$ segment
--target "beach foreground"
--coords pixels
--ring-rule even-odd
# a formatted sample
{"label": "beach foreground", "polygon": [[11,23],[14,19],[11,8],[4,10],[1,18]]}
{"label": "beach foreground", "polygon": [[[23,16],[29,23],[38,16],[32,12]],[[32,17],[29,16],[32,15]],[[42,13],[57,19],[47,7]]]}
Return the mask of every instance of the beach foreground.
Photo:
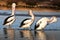
{"label": "beach foreground", "polygon": [[20,30],[8,29],[7,30],[1,29],[0,32],[0,40],[60,40],[59,36],[60,38],[60,31],[34,31],[24,30]]}

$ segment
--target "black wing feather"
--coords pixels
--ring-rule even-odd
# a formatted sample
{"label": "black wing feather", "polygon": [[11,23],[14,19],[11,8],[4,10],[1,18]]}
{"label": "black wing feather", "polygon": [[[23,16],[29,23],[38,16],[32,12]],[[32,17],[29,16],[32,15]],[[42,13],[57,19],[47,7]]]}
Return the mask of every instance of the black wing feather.
{"label": "black wing feather", "polygon": [[35,30],[39,27],[39,23],[38,25],[35,24],[34,30]]}
{"label": "black wing feather", "polygon": [[12,15],[8,17],[4,20],[3,26],[4,25],[7,23],[11,22],[12,20],[8,22],[7,21],[9,18],[15,16],[13,15]]}
{"label": "black wing feather", "polygon": [[[38,24],[36,25],[35,23],[35,29],[34,27],[35,31],[40,25]],[[40,23],[42,23],[41,21]]]}
{"label": "black wing feather", "polygon": [[25,26],[24,21],[25,21],[30,19],[28,18],[26,19],[25,19],[22,21],[20,26],[18,27],[22,27],[24,24]]}

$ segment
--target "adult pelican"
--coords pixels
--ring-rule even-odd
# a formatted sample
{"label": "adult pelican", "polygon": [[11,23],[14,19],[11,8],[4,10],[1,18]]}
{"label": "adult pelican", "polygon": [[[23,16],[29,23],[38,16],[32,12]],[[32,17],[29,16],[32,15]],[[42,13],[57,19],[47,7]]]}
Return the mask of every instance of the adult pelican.
{"label": "adult pelican", "polygon": [[11,24],[15,21],[15,17],[14,13],[16,5],[14,2],[12,5],[12,14],[4,20],[4,23],[2,24],[10,27]]}
{"label": "adult pelican", "polygon": [[28,28],[32,25],[32,24],[34,21],[35,17],[32,12],[32,9],[31,11],[30,9],[28,14],[32,17],[30,18],[25,19],[20,23],[22,24],[18,27],[25,28],[23,29]]}
{"label": "adult pelican", "polygon": [[50,18],[50,19],[46,17],[44,17],[39,20],[38,21],[36,24],[34,29],[37,30],[42,30],[43,29],[49,24],[57,21],[57,18],[54,16]]}

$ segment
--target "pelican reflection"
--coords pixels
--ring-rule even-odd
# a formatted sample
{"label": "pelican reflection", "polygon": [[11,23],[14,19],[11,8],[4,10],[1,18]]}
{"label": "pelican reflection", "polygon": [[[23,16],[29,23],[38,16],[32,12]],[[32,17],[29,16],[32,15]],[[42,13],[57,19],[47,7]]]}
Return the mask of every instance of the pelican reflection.
{"label": "pelican reflection", "polygon": [[6,37],[4,38],[6,38],[7,36],[8,40],[14,40],[14,34],[15,36],[14,31],[14,29],[4,29],[4,33]]}
{"label": "pelican reflection", "polygon": [[20,33],[20,38],[25,38],[31,40],[33,40],[32,37],[31,31],[27,30],[21,30]]}
{"label": "pelican reflection", "polygon": [[35,37],[37,40],[47,40],[46,37],[46,35],[44,31],[34,31]]}

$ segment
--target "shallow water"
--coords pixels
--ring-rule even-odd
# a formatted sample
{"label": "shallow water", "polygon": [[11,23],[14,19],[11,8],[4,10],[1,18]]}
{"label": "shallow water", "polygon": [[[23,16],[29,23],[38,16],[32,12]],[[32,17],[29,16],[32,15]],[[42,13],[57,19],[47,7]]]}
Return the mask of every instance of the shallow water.
{"label": "shallow water", "polygon": [[[36,23],[40,18],[45,17],[51,18],[53,15],[57,16],[58,21],[54,23],[47,25],[45,29],[60,29],[60,12],[43,12],[33,11],[33,13],[35,16],[35,20],[33,24],[31,25],[31,29],[34,29],[34,27]],[[19,11],[16,11],[15,16],[16,14],[16,21],[10,26],[13,28],[19,28],[20,25],[23,20],[27,18],[30,18],[29,14],[28,16],[28,11],[25,10],[21,11],[23,10]],[[11,14],[11,10],[0,10],[0,29],[4,28],[2,27],[7,27],[5,26],[2,25],[6,17],[7,17]]]}
{"label": "shallow water", "polygon": [[20,30],[8,29],[6,30],[2,29],[4,30],[0,30],[0,40],[60,40],[60,31],[34,31],[24,30]]}
{"label": "shallow water", "polygon": [[[16,11],[15,15],[16,13],[16,21],[10,26],[14,29],[6,29],[6,30],[2,28],[7,27],[9,26],[4,26],[2,25],[5,19],[5,18],[9,16],[11,12],[11,10],[0,10],[0,40],[60,40],[60,15],[59,17],[60,13],[60,12],[41,12],[33,11],[33,12],[35,15],[35,20],[33,24],[31,25],[31,29],[34,29],[35,25],[36,22],[41,18],[46,16],[46,17],[51,18],[51,16],[55,15],[56,16],[57,16],[58,21],[54,23],[47,25],[45,29],[43,30],[45,31],[38,31],[30,30],[32,31],[26,30],[20,30],[20,28],[19,27],[22,21],[27,18],[30,18],[30,16],[29,16],[27,11]],[[48,14],[50,16],[47,16]],[[18,14],[18,15],[17,16],[17,14]],[[23,15],[20,15],[21,14]],[[42,15],[44,16],[41,16]],[[19,29],[19,30],[18,31],[18,29]],[[51,31],[51,29],[52,29],[52,30]]]}

